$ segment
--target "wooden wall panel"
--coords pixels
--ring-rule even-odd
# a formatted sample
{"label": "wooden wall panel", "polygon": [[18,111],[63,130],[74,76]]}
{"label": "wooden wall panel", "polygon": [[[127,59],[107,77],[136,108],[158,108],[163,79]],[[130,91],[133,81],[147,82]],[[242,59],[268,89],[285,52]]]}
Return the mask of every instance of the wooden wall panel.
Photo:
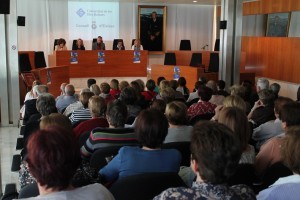
{"label": "wooden wall panel", "polygon": [[251,2],[247,2],[243,4],[243,15],[247,15],[264,14],[280,12],[300,11],[300,1],[298,0],[261,0],[259,1]]}
{"label": "wooden wall panel", "polygon": [[257,76],[261,76],[278,80],[292,82],[296,83],[300,83],[300,70],[299,66],[300,60],[300,38],[289,38],[255,37],[242,37],[242,49],[246,54],[246,63],[245,72],[255,72]]}

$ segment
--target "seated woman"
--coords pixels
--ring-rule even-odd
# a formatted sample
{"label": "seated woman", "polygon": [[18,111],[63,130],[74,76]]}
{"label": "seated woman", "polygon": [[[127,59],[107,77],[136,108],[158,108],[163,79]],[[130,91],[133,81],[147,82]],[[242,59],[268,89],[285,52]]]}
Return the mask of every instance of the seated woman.
{"label": "seated woman", "polygon": [[62,51],[67,50],[66,43],[65,39],[61,38],[58,40],[56,47],[55,45],[55,51]]}
{"label": "seated woman", "polygon": [[163,143],[191,141],[191,135],[193,127],[191,126],[187,126],[187,108],[185,104],[181,102],[177,101],[174,101],[166,105],[165,116],[167,117],[169,124],[168,133]]}
{"label": "seated woman", "polygon": [[138,117],[135,128],[135,132],[137,136],[139,142],[142,147],[122,147],[119,151],[118,155],[111,160],[105,167],[101,169],[99,173],[104,180],[104,182],[113,182],[121,178],[133,175],[145,173],[158,172],[178,172],[179,170],[181,159],[181,153],[174,149],[161,149],[161,146],[167,134],[168,128],[168,122],[165,116],[159,111],[155,109],[143,110]]}
{"label": "seated woman", "polygon": [[106,118],[103,116],[105,116],[106,106],[105,102],[103,98],[98,96],[94,96],[89,99],[89,101],[88,105],[92,118],[92,119],[82,122],[77,126],[73,129],[73,131],[75,135],[76,138],[79,139],[80,135],[86,132],[89,132],[98,127],[108,127],[109,125]]}
{"label": "seated woman", "polygon": [[143,45],[142,47],[140,39],[136,39],[134,42],[134,44],[131,49],[134,50],[139,50],[137,51],[142,50],[143,50]]}
{"label": "seated woman", "polygon": [[226,107],[221,110],[220,113],[218,122],[225,125],[230,128],[233,132],[236,138],[239,140],[240,144],[240,149],[242,154],[240,159],[239,164],[254,164],[255,158],[255,150],[253,146],[248,144],[250,137],[250,130],[249,123],[247,117],[243,111],[236,107]]}
{"label": "seated woman", "polygon": [[294,174],[290,176],[284,177],[279,179],[272,185],[268,188],[260,192],[257,197],[258,200],[272,199],[273,200],[285,199],[294,200],[299,199],[300,191],[299,193],[300,183],[300,164],[299,160],[300,150],[300,126],[293,126],[288,129],[283,143],[281,147],[282,151],[282,156],[285,163]]}
{"label": "seated woman", "polygon": [[92,118],[89,108],[88,109],[88,104],[90,97],[91,97],[95,94],[92,92],[82,92],[80,95],[79,99],[83,106],[83,108],[79,109],[73,111],[69,118],[72,124],[73,125],[81,121],[88,120]]}
{"label": "seated woman", "polygon": [[239,146],[237,141],[234,137],[232,131],[227,127],[221,124],[208,121],[197,123],[194,127],[191,142],[191,169],[197,174],[197,178],[190,189],[182,187],[178,188],[170,188],[164,191],[159,195],[154,198],[154,200],[177,199],[215,199],[230,200],[234,199],[245,200],[252,200],[256,199],[255,194],[248,186],[240,185],[228,186],[227,183],[228,179],[234,174],[237,168],[240,157],[240,151],[238,147]]}
{"label": "seated woman", "polygon": [[80,37],[77,41],[75,46],[73,46],[72,50],[85,50],[84,44],[82,39]]}
{"label": "seated woman", "polygon": [[37,131],[30,139],[27,147],[28,149],[28,156],[26,160],[27,161],[30,173],[36,178],[38,185],[40,195],[31,199],[70,199],[74,200],[85,199],[97,200],[101,199],[105,200],[109,199],[113,200],[114,199],[111,193],[103,186],[99,184],[88,185],[83,187],[75,188],[71,185],[71,180],[77,169],[80,163],[80,157],[78,145],[72,136],[72,131],[56,126],[52,126],[44,130]]}

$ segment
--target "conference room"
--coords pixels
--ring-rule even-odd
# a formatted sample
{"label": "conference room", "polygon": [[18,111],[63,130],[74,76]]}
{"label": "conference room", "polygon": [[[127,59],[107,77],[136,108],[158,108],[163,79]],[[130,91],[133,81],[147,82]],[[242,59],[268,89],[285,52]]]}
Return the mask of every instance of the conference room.
{"label": "conference room", "polygon": [[[2,189],[8,182],[17,183],[18,176],[10,171],[13,156],[20,153],[15,147],[16,139],[21,137],[19,127],[22,123],[21,109],[24,104],[26,94],[33,89],[33,81],[37,80],[48,87],[48,92],[56,98],[61,95],[61,83],[68,83],[74,86],[75,94],[79,96],[82,89],[86,88],[88,79],[95,79],[98,85],[102,83],[110,83],[112,79],[130,82],[140,79],[145,83],[152,78],[156,82],[160,76],[168,80],[176,80],[183,76],[186,80],[186,86],[192,93],[196,82],[203,78],[214,81],[223,80],[227,83],[225,89],[229,91],[230,86],[247,81],[251,82],[253,91],[258,78],[266,78],[270,84],[275,83],[280,85],[279,96],[287,97],[296,100],[300,79],[298,71],[300,38],[300,3],[296,0],[281,0],[274,2],[266,0],[235,0],[231,1],[221,0],[150,0],[66,0],[62,1],[52,0],[5,0],[0,3],[0,85],[1,99],[0,103],[1,117],[1,157],[5,156],[5,163],[1,161]],[[62,50],[58,50],[60,38],[65,40]],[[140,43],[137,49],[136,40]]]}

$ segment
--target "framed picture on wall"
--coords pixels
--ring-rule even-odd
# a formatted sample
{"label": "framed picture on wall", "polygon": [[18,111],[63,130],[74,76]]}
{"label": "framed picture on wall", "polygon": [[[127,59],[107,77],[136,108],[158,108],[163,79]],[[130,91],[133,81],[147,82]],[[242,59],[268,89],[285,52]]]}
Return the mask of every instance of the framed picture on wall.
{"label": "framed picture on wall", "polygon": [[289,12],[287,13],[276,13],[268,14],[267,25],[266,37],[286,37],[288,36],[288,32],[290,19],[290,14]]}
{"label": "framed picture on wall", "polygon": [[165,50],[165,44],[166,26],[166,22],[167,10],[166,6],[138,6],[138,35],[141,41],[144,50],[148,50],[150,52],[164,52]]}

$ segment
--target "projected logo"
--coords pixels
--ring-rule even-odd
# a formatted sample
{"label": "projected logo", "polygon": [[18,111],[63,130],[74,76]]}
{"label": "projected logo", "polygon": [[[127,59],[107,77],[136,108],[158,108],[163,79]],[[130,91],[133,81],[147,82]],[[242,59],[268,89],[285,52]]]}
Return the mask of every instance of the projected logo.
{"label": "projected logo", "polygon": [[81,17],[85,15],[85,11],[81,8],[76,12],[77,14],[77,15]]}
{"label": "projected logo", "polygon": [[93,21],[92,22],[92,26],[91,24],[92,29],[96,29],[97,27],[97,25],[95,23],[97,22]]}

